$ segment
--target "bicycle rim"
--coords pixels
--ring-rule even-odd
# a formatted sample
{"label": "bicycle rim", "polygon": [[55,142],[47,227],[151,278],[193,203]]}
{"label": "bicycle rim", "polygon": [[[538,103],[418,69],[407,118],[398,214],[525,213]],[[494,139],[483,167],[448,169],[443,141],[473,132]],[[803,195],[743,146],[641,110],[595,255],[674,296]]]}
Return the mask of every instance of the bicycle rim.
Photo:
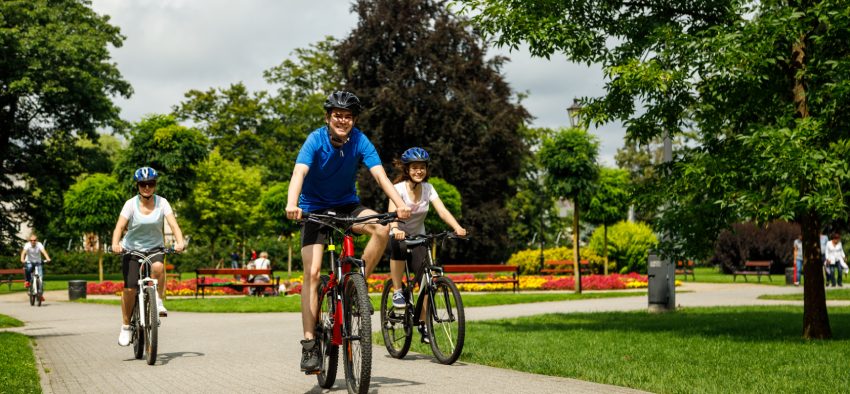
{"label": "bicycle rim", "polygon": [[134,305],[131,323],[132,335],[131,341],[133,342],[134,355],[136,359],[142,359],[144,355],[145,345],[145,336],[143,328],[141,325],[141,320],[139,304],[136,297],[133,297],[134,301]]}
{"label": "bicycle rim", "polygon": [[35,296],[34,292],[32,288],[32,283],[28,291],[28,294],[31,307],[32,306],[34,306],[35,302]]}
{"label": "bicycle rim", "polygon": [[432,352],[441,364],[452,364],[458,359],[462,351],[465,335],[465,317],[461,297],[456,285],[449,279],[445,277],[435,278],[431,305],[433,309],[428,315],[428,326]]}
{"label": "bicycle rim", "polygon": [[361,274],[350,274],[345,283],[343,302],[344,322],[348,332],[343,336],[343,348],[346,384],[349,393],[360,393],[364,394],[368,392],[371,376],[371,368],[372,354],[370,302],[365,280]]}
{"label": "bicycle rim", "polygon": [[411,344],[412,330],[410,320],[411,312],[406,308],[398,311],[394,306],[392,300],[393,289],[392,284],[392,279],[388,279],[385,283],[381,299],[381,330],[386,349],[393,358],[402,359],[408,352]]}
{"label": "bicycle rim", "polygon": [[156,362],[158,339],[158,314],[155,295],[155,289],[152,287],[145,287],[145,312],[145,328],[146,344],[145,348],[146,354],[146,360],[148,365],[152,365]]}
{"label": "bicycle rim", "polygon": [[338,346],[332,344],[333,317],[332,308],[332,304],[335,299],[330,292],[325,296],[322,292],[329,281],[328,275],[321,275],[318,293],[319,306],[320,308],[315,337],[319,343],[322,363],[320,372],[317,376],[319,386],[326,389],[332,387],[336,377],[338,364],[339,350]]}

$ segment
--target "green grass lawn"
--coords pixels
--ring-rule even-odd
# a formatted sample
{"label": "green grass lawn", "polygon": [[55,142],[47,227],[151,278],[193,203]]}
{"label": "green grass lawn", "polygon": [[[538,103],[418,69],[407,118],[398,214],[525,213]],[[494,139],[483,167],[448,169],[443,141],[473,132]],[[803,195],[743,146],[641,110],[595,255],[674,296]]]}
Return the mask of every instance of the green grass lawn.
{"label": "green grass lawn", "polygon": [[[467,323],[467,336],[460,362],[468,362],[534,373],[629,387],[659,393],[803,393],[838,392],[850,386],[850,374],[845,370],[850,356],[850,307],[830,308],[830,320],[835,339],[823,341],[801,340],[802,307],[778,306],[773,307],[723,307],[682,309],[674,313],[650,314],[643,312],[552,314],[521,318]],[[419,343],[418,334],[414,333],[414,352],[431,355],[430,349]],[[383,346],[379,332],[374,339]]]}
{"label": "green grass lawn", "polygon": [[[40,382],[31,345],[33,342],[25,335],[9,332],[0,332],[0,380],[0,392],[9,393],[41,393]],[[19,327],[24,324],[16,319],[0,314],[0,328],[11,327]]]}
{"label": "green grass lawn", "polygon": [[[280,297],[254,297],[244,296],[200,298],[173,298],[167,299],[165,304],[169,311],[227,313],[242,313],[249,312],[253,313],[272,312],[300,312],[300,295]],[[597,292],[577,294],[571,293],[549,293],[543,292],[514,294],[510,293],[493,293],[483,294],[465,293],[461,296],[465,307],[471,307],[540,302],[634,296],[647,294],[643,291],[612,291],[610,292]],[[79,299],[74,302],[96,303],[117,305],[121,303],[117,296],[113,299]],[[380,309],[380,294],[371,294],[370,298],[376,310]]]}
{"label": "green grass lawn", "polygon": [[771,280],[764,274],[759,282],[757,276],[751,275],[746,277],[739,275],[735,281],[732,274],[723,274],[719,269],[712,267],[696,267],[694,271],[694,278],[688,275],[686,281],[684,275],[676,275],[676,278],[684,283],[691,281],[703,283],[749,283],[784,286],[785,284],[785,279],[784,275],[776,274],[771,275]]}
{"label": "green grass lawn", "polygon": [[[826,300],[850,300],[850,289],[826,289]],[[804,293],[795,293],[793,294],[771,295],[762,295],[757,298],[761,299],[778,300],[782,300],[803,301]]]}

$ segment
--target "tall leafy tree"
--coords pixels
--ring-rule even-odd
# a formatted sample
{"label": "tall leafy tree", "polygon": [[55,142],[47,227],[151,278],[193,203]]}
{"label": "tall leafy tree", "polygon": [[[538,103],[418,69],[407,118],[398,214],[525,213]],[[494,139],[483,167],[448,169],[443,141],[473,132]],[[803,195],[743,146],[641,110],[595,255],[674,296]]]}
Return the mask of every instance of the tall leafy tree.
{"label": "tall leafy tree", "polygon": [[188,197],[195,181],[195,166],[206,158],[208,153],[208,140],[199,130],[179,125],[173,116],[165,115],[150,115],[130,127],[131,139],[128,148],[124,151],[116,165],[114,172],[126,190],[136,193],[132,177],[135,170],[147,165],[158,171],[161,177],[157,184],[157,193],[176,203]]}
{"label": "tall leafy tree", "polygon": [[[17,230],[18,222],[37,210],[49,209],[61,212],[63,185],[57,185],[56,191],[47,185],[57,174],[31,173],[32,169],[41,165],[46,156],[42,154],[46,149],[40,146],[49,140],[56,140],[57,133],[63,134],[61,138],[73,141],[84,136],[95,139],[97,127],[119,126],[119,110],[111,100],[116,96],[130,97],[131,88],[111,61],[108,46],[120,47],[124,40],[118,28],[110,24],[107,16],[97,15],[86,0],[0,1],[0,198],[4,203],[0,205],[0,244],[8,245]],[[37,175],[38,190],[50,190],[48,199],[29,203],[34,189],[25,192],[20,186],[13,184],[13,178],[34,180]]]}
{"label": "tall leafy tree", "polygon": [[585,213],[584,219],[593,224],[603,226],[603,256],[605,260],[604,275],[608,274],[607,230],[609,226],[625,219],[631,198],[629,191],[629,173],[624,170],[601,167],[599,173],[599,177],[588,198],[583,199],[582,208]]}
{"label": "tall leafy tree", "polygon": [[[95,233],[101,241],[111,239],[111,234],[125,200],[118,183],[111,175],[99,173],[84,177],[70,187],[68,191],[64,196],[64,217],[68,225],[78,231],[78,236],[84,233]],[[103,248],[97,248],[99,280],[103,282]]]}
{"label": "tall leafy tree", "polygon": [[545,183],[550,193],[556,196],[571,199],[573,203],[573,230],[574,272],[576,276],[575,289],[578,293],[582,292],[580,266],[580,230],[579,225],[582,200],[589,198],[599,175],[599,168],[597,164],[598,150],[598,140],[584,129],[576,128],[562,130],[550,138],[546,138],[538,154],[541,164],[546,171]]}
{"label": "tall leafy tree", "polygon": [[211,262],[215,263],[217,250],[226,241],[241,241],[257,227],[251,218],[260,197],[261,183],[260,169],[254,167],[243,168],[238,162],[226,160],[215,149],[207,158],[196,166],[197,180],[186,202],[181,208],[183,215],[189,222],[187,228],[191,230],[193,235],[209,246],[208,250]]}
{"label": "tall leafy tree", "polygon": [[[847,219],[848,156],[850,145],[847,129],[850,124],[850,83],[845,76],[850,69],[850,17],[844,0],[699,1],[693,2],[644,1],[536,2],[477,0],[468,3],[481,11],[477,18],[484,30],[499,34],[499,42],[509,46],[528,41],[533,53],[544,57],[559,50],[575,61],[602,63],[609,79],[605,96],[594,100],[586,112],[596,121],[625,120],[629,137],[643,142],[666,133],[676,135],[690,128],[697,134],[696,144],[677,156],[669,168],[671,182],[656,182],[655,197],[666,195],[672,206],[706,208],[719,207],[704,225],[713,226],[749,218],[764,223],[775,218],[799,221],[803,233],[805,285],[802,333],[805,338],[828,338],[832,335],[826,308],[818,234],[824,221]],[[636,114],[635,102],[643,106],[643,114]]]}
{"label": "tall leafy tree", "polygon": [[254,209],[254,220],[258,225],[259,231],[265,231],[282,236],[286,241],[288,254],[287,255],[287,262],[288,272],[291,276],[292,264],[293,235],[299,231],[300,227],[297,223],[287,218],[285,210],[287,202],[289,182],[280,182],[263,189],[259,197],[259,202]]}
{"label": "tall leafy tree", "polygon": [[211,88],[205,91],[191,90],[185,94],[186,100],[173,108],[177,119],[194,121],[209,138],[213,148],[217,148],[225,159],[239,162],[246,166],[262,166],[264,180],[269,183],[288,181],[299,149],[307,134],[324,122],[322,104],[329,90],[338,88],[341,76],[331,56],[331,48],[335,42],[330,36],[306,49],[300,48],[294,51],[295,59],[286,59],[279,65],[263,72],[267,83],[277,87],[274,92],[260,91],[251,93],[242,82],[235,83],[226,88]]}
{"label": "tall leafy tree", "polygon": [[[433,174],[457,186],[464,200],[463,209],[464,224],[477,234],[465,257],[477,260],[499,260],[507,257],[509,215],[504,202],[516,192],[510,181],[519,174],[521,159],[528,150],[518,131],[529,116],[522,106],[512,101],[512,91],[499,72],[505,58],[486,59],[485,43],[463,20],[448,10],[444,1],[420,0],[360,0],[352,7],[359,17],[358,25],[336,48],[347,88],[357,94],[365,104],[366,110],[358,120],[358,125],[373,141],[385,164],[411,146],[421,146],[431,153]],[[385,206],[386,199],[364,171],[359,186],[365,204],[378,208]]]}

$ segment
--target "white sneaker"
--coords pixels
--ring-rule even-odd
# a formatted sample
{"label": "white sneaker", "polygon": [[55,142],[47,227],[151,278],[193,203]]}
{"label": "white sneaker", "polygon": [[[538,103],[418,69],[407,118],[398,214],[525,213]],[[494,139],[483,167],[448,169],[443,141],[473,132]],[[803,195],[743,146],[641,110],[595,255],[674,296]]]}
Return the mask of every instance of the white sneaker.
{"label": "white sneaker", "polygon": [[156,302],[158,314],[161,317],[167,317],[168,310],[164,307],[162,300],[158,296]]}
{"label": "white sneaker", "polygon": [[405,308],[406,304],[406,301],[403,294],[401,290],[395,290],[393,294],[392,300],[394,308]]}
{"label": "white sneaker", "polygon": [[118,344],[121,346],[127,346],[130,344],[131,334],[132,336],[132,331],[129,325],[122,325],[121,328],[118,340]]}

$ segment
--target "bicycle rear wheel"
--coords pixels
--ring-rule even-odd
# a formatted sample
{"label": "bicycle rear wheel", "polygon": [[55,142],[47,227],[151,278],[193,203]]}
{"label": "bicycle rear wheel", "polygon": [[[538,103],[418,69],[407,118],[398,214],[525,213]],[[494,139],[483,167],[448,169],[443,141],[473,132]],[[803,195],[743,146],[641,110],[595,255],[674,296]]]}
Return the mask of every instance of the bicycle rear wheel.
{"label": "bicycle rear wheel", "polygon": [[446,365],[454,363],[459,357],[462,351],[465,335],[465,322],[464,311],[460,294],[455,284],[448,277],[439,277],[434,280],[431,305],[432,309],[428,314],[428,319],[427,323],[429,332],[431,349],[438,361]]}
{"label": "bicycle rear wheel", "polygon": [[141,318],[140,307],[138,301],[138,297],[133,297],[134,303],[133,313],[131,317],[131,322],[132,336],[131,340],[133,345],[135,359],[142,359],[144,355],[145,343],[145,336],[143,328],[141,324]]}
{"label": "bicycle rear wheel", "polygon": [[144,287],[145,295],[145,317],[145,327],[146,344],[145,348],[146,354],[146,360],[148,365],[152,365],[156,362],[158,339],[158,314],[156,301],[155,289],[152,287]]}
{"label": "bicycle rear wheel", "polygon": [[365,280],[361,274],[355,273],[348,276],[345,282],[343,299],[344,325],[348,331],[343,337],[344,361],[344,368],[347,388],[349,393],[359,393],[364,394],[368,392],[371,376],[372,347],[370,301]]}
{"label": "bicycle rear wheel", "polygon": [[329,275],[321,275],[318,290],[319,313],[316,330],[315,337],[320,347],[321,361],[320,373],[317,376],[319,386],[323,388],[329,388],[333,386],[337,372],[339,352],[339,347],[332,344],[333,326],[334,322],[333,305],[335,298],[332,293],[324,294],[323,291],[329,281]]}
{"label": "bicycle rear wheel", "polygon": [[[388,279],[385,283],[381,299],[381,329],[386,348],[388,352],[393,358],[402,359],[408,352],[411,345],[412,331],[412,312],[406,307],[402,309],[396,309],[393,304],[392,298],[393,292],[392,279]],[[406,293],[406,287],[403,288]]]}

